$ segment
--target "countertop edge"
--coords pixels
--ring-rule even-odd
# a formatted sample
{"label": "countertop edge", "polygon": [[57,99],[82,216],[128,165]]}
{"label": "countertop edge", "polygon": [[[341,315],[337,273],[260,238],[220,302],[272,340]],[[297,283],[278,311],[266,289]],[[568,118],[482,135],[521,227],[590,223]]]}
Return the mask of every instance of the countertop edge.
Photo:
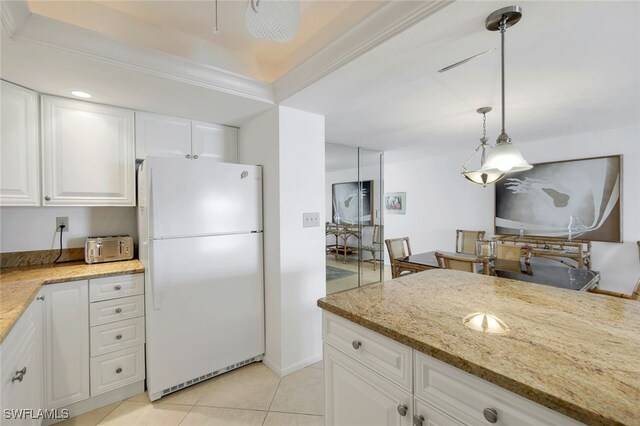
{"label": "countertop edge", "polygon": [[624,426],[624,424],[604,417],[600,414],[581,407],[523,383],[470,362],[456,355],[414,340],[410,338],[399,338],[398,333],[379,324],[350,313],[327,303],[322,298],[317,301],[318,307],[384,336],[445,363],[475,376],[490,383],[573,419],[591,425],[617,425]]}
{"label": "countertop edge", "polygon": [[87,275],[80,275],[76,277],[56,278],[46,279],[39,283],[35,284],[33,290],[29,296],[27,297],[25,302],[16,315],[11,321],[6,330],[0,332],[0,346],[2,345],[6,338],[11,332],[24,313],[33,301],[35,297],[43,286],[47,285],[63,283],[79,280],[86,280],[104,277],[123,275],[130,275],[140,273],[144,273],[144,268],[141,263],[141,266],[134,269],[124,271],[100,272]]}

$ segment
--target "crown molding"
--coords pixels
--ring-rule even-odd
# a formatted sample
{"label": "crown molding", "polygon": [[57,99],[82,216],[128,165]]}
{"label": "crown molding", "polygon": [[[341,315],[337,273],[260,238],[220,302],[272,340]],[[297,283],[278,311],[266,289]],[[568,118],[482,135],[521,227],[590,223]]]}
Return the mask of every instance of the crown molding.
{"label": "crown molding", "polygon": [[341,37],[325,47],[289,72],[274,83],[276,101],[280,102],[362,55],[454,2],[455,0],[400,1],[391,2],[374,13]]}
{"label": "crown molding", "polygon": [[27,1],[2,1],[0,4],[0,19],[3,25],[11,37],[14,37],[23,27],[31,14]]}
{"label": "crown molding", "polygon": [[[64,51],[94,60],[189,84],[271,104],[275,104],[273,85],[218,68],[198,63],[173,55],[115,40],[88,30],[35,14],[31,14],[25,1],[2,1],[2,23],[12,39],[37,44]],[[14,3],[21,7],[13,7]]]}

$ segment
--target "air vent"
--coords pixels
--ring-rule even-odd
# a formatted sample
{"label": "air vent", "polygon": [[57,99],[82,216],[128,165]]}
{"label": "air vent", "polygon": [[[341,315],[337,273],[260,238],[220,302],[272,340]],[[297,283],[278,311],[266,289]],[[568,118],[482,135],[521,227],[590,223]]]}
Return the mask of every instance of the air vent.
{"label": "air vent", "polygon": [[162,393],[163,396],[184,388],[198,383],[208,379],[225,373],[251,363],[261,361],[264,356],[260,355],[255,357],[254,357],[223,368],[192,379],[180,384],[171,387],[163,390]]}

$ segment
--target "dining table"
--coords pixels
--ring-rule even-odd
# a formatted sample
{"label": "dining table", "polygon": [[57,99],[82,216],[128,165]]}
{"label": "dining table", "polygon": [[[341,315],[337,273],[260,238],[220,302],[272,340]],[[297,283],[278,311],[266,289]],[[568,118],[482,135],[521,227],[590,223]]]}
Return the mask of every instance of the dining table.
{"label": "dining table", "polygon": [[[600,279],[600,273],[596,271],[570,267],[541,257],[532,257],[524,261],[508,260],[489,258],[489,274],[494,276],[532,283],[579,291],[586,291],[598,286]],[[396,278],[402,271],[417,272],[440,268],[435,255],[436,251],[428,251],[393,260],[392,275]],[[477,258],[477,256],[463,253],[455,253],[456,256],[462,257]],[[482,273],[482,264],[478,264],[478,273]]]}

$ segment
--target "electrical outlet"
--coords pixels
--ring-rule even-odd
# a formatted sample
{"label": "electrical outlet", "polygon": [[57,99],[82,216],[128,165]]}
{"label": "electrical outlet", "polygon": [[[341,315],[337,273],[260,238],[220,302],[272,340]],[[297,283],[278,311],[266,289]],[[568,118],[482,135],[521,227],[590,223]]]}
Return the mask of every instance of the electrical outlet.
{"label": "electrical outlet", "polygon": [[64,227],[63,232],[69,232],[69,218],[67,217],[56,217],[56,230],[58,230],[62,224],[63,225],[66,226]]}
{"label": "electrical outlet", "polygon": [[316,227],[320,225],[319,222],[319,214],[318,212],[315,212],[311,213],[303,213],[303,227]]}

